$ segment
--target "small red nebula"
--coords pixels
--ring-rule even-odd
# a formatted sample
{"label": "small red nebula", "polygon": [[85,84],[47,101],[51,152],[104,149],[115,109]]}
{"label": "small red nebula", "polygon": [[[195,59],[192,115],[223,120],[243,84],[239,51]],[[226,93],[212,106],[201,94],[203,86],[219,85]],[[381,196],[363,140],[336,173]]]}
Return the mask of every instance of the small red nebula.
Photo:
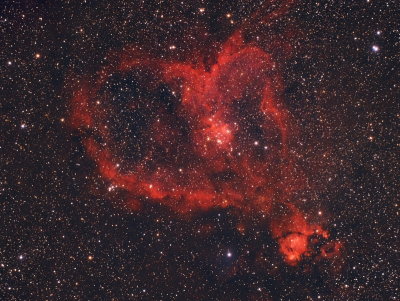
{"label": "small red nebula", "polygon": [[321,247],[321,253],[320,257],[323,258],[332,258],[339,255],[343,244],[338,241],[333,241],[326,244]]}
{"label": "small red nebula", "polygon": [[280,248],[280,252],[284,255],[286,261],[290,264],[295,264],[300,260],[302,255],[308,251],[308,238],[306,235],[299,233],[292,233],[284,237],[279,239]]}
{"label": "small red nebula", "polygon": [[280,245],[280,251],[283,255],[286,262],[291,265],[296,265],[302,258],[302,256],[311,256],[310,242],[311,236],[318,236],[327,240],[330,234],[319,225],[308,223],[304,215],[292,204],[286,204],[291,211],[280,219],[272,219],[271,224],[272,235],[277,239]]}

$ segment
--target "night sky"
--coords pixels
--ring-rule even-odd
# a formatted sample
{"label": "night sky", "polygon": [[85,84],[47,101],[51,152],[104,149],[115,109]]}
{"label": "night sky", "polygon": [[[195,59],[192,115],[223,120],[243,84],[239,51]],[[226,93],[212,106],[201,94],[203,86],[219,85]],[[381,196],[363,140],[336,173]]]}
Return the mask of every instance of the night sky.
{"label": "night sky", "polygon": [[1,77],[0,300],[399,300],[399,121],[400,3],[396,0],[325,1],[229,0],[36,1],[2,1],[0,17],[1,40],[0,73]]}

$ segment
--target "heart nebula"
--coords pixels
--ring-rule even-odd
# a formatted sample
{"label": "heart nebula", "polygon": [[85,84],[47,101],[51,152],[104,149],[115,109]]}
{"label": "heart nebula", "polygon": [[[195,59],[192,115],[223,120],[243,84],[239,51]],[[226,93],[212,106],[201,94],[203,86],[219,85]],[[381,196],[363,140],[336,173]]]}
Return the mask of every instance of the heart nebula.
{"label": "heart nebula", "polygon": [[[282,103],[282,81],[275,63],[270,55],[257,46],[244,43],[240,29],[234,33],[222,46],[213,66],[152,58],[133,49],[117,53],[117,59],[99,71],[94,80],[84,79],[72,96],[70,124],[81,133],[87,154],[96,164],[99,173],[110,185],[110,189],[117,189],[124,192],[126,205],[137,211],[145,201],[161,204],[183,214],[216,208],[234,207],[245,215],[257,211],[270,217],[270,227],[272,235],[278,242],[285,261],[291,265],[296,265],[302,258],[311,254],[311,239],[316,237],[327,239],[329,234],[320,226],[307,223],[306,218],[291,200],[293,194],[301,185],[288,149],[289,119]],[[275,214],[278,206],[285,208],[285,214]]]}

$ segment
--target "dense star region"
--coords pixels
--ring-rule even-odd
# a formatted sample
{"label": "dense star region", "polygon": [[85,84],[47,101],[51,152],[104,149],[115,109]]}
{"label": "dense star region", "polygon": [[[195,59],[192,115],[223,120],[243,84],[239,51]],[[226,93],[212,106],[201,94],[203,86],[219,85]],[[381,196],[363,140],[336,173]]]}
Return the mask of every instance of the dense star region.
{"label": "dense star region", "polygon": [[398,111],[399,4],[394,1],[361,1],[357,3],[338,3],[334,1],[162,1],[71,1],[5,2],[0,21],[5,42],[2,75],[2,124],[5,139],[1,149],[4,156],[1,183],[0,298],[6,300],[398,300],[398,210]]}

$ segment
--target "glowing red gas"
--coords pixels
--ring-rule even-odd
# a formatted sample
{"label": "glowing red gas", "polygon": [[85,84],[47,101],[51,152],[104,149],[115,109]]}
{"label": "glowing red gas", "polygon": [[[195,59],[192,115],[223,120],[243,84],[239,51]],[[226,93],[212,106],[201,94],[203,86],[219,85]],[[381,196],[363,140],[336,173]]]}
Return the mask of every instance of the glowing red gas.
{"label": "glowing red gas", "polygon": [[[203,65],[162,60],[150,57],[134,50],[118,53],[119,60],[99,70],[95,81],[84,80],[72,98],[70,124],[83,133],[86,152],[97,164],[99,173],[112,187],[125,191],[127,195],[126,204],[136,211],[142,202],[153,202],[162,204],[180,213],[230,206],[238,208],[245,214],[254,210],[268,214],[277,203],[288,208],[288,212],[282,219],[271,218],[271,233],[280,243],[280,251],[288,264],[294,265],[310,252],[310,236],[317,235],[327,238],[329,234],[318,225],[308,224],[304,216],[290,201],[291,193],[297,186],[296,177],[288,150],[288,115],[282,105],[282,81],[276,64],[270,55],[255,45],[248,45],[243,42],[242,31],[238,30],[222,46],[214,65],[209,68]],[[106,88],[113,76],[128,77],[132,75],[136,76],[135,84],[140,84],[140,92],[125,101],[123,110],[117,110],[121,105]],[[132,116],[147,109],[146,119],[137,127],[147,126],[138,134],[125,129],[130,139],[121,139],[121,130],[111,124],[133,121],[119,112],[126,111]],[[168,109],[163,96],[159,96],[160,89],[167,89],[169,97],[176,100],[175,106]],[[157,106],[154,99],[161,100]],[[133,160],[130,151],[136,154]]]}

